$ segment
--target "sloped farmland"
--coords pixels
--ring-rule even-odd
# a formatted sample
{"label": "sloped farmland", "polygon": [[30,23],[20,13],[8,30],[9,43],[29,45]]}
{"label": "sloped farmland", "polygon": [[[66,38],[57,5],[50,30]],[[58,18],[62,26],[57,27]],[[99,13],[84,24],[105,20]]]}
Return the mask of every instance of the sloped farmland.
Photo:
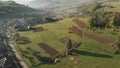
{"label": "sloped farmland", "polygon": [[40,43],[39,46],[47,53],[51,56],[53,56],[57,54],[59,54],[59,52],[48,45],[44,43]]}
{"label": "sloped farmland", "polygon": [[71,27],[73,28],[69,28],[69,29],[71,32],[76,34],[81,37],[82,35],[82,30],[77,28],[78,27]]}
{"label": "sloped farmland", "polygon": [[86,25],[88,24],[86,24],[78,19],[74,19],[73,22],[77,24],[81,29],[83,29],[89,26]]}
{"label": "sloped farmland", "polygon": [[109,38],[108,38],[94,34],[89,32],[85,32],[85,36],[91,39],[93,39],[99,42],[104,43],[108,45],[113,45],[116,41]]}

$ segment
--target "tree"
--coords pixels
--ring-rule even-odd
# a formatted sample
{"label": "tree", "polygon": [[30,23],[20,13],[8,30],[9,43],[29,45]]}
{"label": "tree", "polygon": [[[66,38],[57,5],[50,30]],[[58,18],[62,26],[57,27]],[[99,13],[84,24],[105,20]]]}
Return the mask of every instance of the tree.
{"label": "tree", "polygon": [[72,51],[76,49],[75,48],[79,47],[82,43],[82,41],[78,43],[74,44],[72,43],[71,39],[69,39],[66,44],[67,52],[66,50],[66,55],[72,54]]}
{"label": "tree", "polygon": [[19,37],[20,39],[20,34],[19,33],[15,33],[13,36],[13,39],[16,41],[18,41]]}
{"label": "tree", "polygon": [[70,52],[71,47],[72,49],[72,41],[69,39],[66,44],[67,52],[66,50],[66,54],[67,56]]}
{"label": "tree", "polygon": [[118,48],[118,52],[120,52],[120,34],[118,37],[117,45],[119,49]]}
{"label": "tree", "polygon": [[116,12],[115,15],[115,17],[113,21],[113,25],[116,27],[120,26],[120,20],[119,22],[120,18],[120,13]]}
{"label": "tree", "polygon": [[89,22],[90,22],[90,27],[94,28],[98,27],[96,28],[106,28],[104,27],[109,28],[118,28],[120,25],[120,20],[119,22],[120,18],[120,12],[116,12],[106,11],[102,10],[104,11],[96,11],[91,18]]}

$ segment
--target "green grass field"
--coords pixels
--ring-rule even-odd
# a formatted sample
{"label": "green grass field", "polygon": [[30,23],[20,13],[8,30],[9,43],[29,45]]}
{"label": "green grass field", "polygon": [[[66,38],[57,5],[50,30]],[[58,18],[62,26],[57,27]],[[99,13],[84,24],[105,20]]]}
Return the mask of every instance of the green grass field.
{"label": "green grass field", "polygon": [[120,2],[111,2],[107,3],[114,7],[116,8],[120,8]]}
{"label": "green grass field", "polygon": [[[83,43],[82,43],[81,47],[77,48],[78,52],[77,56],[70,56],[70,55],[63,58],[62,59],[60,63],[54,64],[43,64],[35,58],[35,56],[31,54],[27,54],[35,59],[32,60],[35,62],[31,62],[26,58],[24,58],[29,65],[34,64],[38,64],[38,65],[31,67],[32,68],[63,68],[119,68],[119,63],[120,65],[119,59],[120,61],[120,55],[112,55],[112,52],[113,48],[111,46],[103,44],[91,39],[84,37]],[[24,37],[26,37],[30,39],[31,43],[25,44],[24,45],[20,44],[19,43],[19,48],[23,50],[27,50],[27,47],[31,48],[34,51],[39,51],[42,56],[49,56],[46,52],[37,45],[40,43],[45,43],[52,47],[61,53],[63,53],[66,49],[64,44],[59,41],[61,38],[68,37],[73,40],[77,42],[78,42],[82,39],[79,36],[73,33],[69,33],[68,27],[69,28],[74,26],[78,26],[74,23],[73,23],[71,18],[67,18],[69,19],[62,20],[55,23],[42,24],[40,25],[34,26],[37,27],[42,26],[45,30],[46,31],[38,32],[34,32],[30,31],[24,32],[20,32],[20,35]],[[79,18],[83,21],[86,22],[89,20],[82,18]],[[70,60],[71,57],[74,57],[74,60]],[[113,58],[110,57],[112,56]],[[39,64],[37,63],[41,63]]]}

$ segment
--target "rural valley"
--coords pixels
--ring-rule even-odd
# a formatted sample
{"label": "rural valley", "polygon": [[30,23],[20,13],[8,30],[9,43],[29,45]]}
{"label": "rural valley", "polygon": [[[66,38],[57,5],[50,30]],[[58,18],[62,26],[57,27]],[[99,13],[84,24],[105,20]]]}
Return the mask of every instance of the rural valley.
{"label": "rural valley", "polygon": [[119,63],[120,57],[120,0],[83,0],[85,1],[77,0],[32,0],[28,1],[28,0],[24,1],[12,0],[0,0],[0,68],[119,68],[120,66],[120,61]]}

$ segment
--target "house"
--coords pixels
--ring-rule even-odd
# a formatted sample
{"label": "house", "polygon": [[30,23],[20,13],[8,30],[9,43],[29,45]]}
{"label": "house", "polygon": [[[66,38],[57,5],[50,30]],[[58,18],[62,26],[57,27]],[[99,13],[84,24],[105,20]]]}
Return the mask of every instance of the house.
{"label": "house", "polygon": [[4,40],[3,39],[3,36],[1,31],[0,33],[0,41]]}
{"label": "house", "polygon": [[1,59],[0,60],[0,68],[4,68],[4,65],[7,59],[5,58]]}

